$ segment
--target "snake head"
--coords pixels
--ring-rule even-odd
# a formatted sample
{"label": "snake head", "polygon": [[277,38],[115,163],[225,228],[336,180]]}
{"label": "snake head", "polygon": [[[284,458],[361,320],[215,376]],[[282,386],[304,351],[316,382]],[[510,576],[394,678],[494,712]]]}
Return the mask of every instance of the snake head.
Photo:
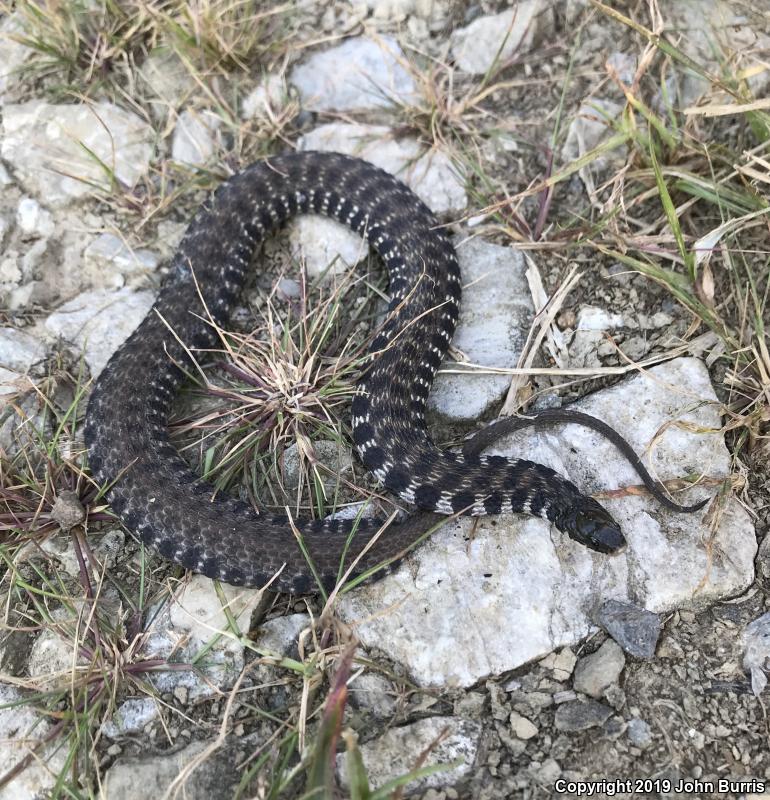
{"label": "snake head", "polygon": [[580,497],[555,521],[556,527],[576,541],[600,553],[615,554],[623,551],[626,546],[626,541],[618,524],[606,510],[598,502],[588,497]]}

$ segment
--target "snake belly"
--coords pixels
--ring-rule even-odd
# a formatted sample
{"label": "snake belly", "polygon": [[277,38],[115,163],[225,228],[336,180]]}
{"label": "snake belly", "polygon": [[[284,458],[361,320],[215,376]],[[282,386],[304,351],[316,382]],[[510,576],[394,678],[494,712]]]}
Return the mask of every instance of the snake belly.
{"label": "snake belly", "polygon": [[425,407],[432,380],[450,343],[458,318],[462,284],[455,250],[429,208],[398,179],[367,162],[335,153],[299,152],[257,162],[222,184],[193,219],[172,262],[171,273],[151,310],[97,378],[87,409],[85,435],[91,471],[99,482],[110,486],[106,497],[124,525],[144,542],[181,566],[233,585],[262,586],[293,593],[312,591],[316,577],[329,589],[375,536],[376,541],[359,559],[350,576],[358,575],[410,548],[421,533],[412,524],[392,525],[377,538],[382,520],[296,520],[257,511],[239,499],[213,494],[212,487],[195,474],[170,443],[166,421],[189,359],[187,350],[214,346],[216,335],[206,318],[225,325],[260,240],[296,214],[317,213],[337,220],[365,238],[388,268],[390,301],[387,317],[372,343],[369,362],[352,403],[352,432],[362,462],[388,490],[425,511],[476,515],[521,512],[561,523],[588,501],[576,486],[547,467],[525,460],[480,455],[468,456],[436,448],[425,427]]}

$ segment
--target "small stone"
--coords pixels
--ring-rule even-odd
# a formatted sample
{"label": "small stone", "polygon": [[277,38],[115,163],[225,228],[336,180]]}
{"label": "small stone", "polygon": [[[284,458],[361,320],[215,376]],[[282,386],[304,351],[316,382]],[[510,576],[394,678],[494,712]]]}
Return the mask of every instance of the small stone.
{"label": "small stone", "polygon": [[[479,722],[453,717],[429,717],[402,727],[392,728],[377,738],[360,746],[361,754],[372,789],[380,787],[394,776],[406,773],[414,767],[414,755],[422,753],[427,753],[423,766],[459,762],[456,766],[406,784],[407,793],[454,784],[470,772],[476,760],[482,728]],[[337,756],[337,775],[344,787],[348,787],[347,753]],[[436,740],[445,730],[448,734],[436,745]]]}
{"label": "small stone", "polygon": [[612,714],[612,710],[605,705],[594,700],[568,702],[558,706],[555,715],[555,726],[558,730],[566,732],[578,732],[603,725]]}
{"label": "small stone", "polygon": [[260,652],[279,658],[293,654],[297,651],[297,641],[302,631],[312,623],[307,613],[297,613],[271,619],[261,624],[254,637],[254,644],[258,647]]}
{"label": "small stone", "polygon": [[537,22],[536,15],[541,6],[540,0],[519,0],[515,7],[494,15],[479,17],[465,27],[455,30],[451,37],[451,49],[458,67],[464,71],[473,74],[484,74],[496,63],[502,63],[516,52],[526,52],[534,42]]}
{"label": "small stone", "polygon": [[[521,253],[511,248],[491,244],[477,238],[462,243],[457,250],[464,288],[459,324],[452,343],[465,354],[472,363],[493,367],[516,367],[534,311],[526,279],[526,263]],[[510,386],[510,376],[472,371],[468,374],[438,374],[428,399],[428,407],[453,420],[475,420],[483,416],[491,406],[505,396]]]}
{"label": "small stone", "polygon": [[[306,463],[307,468],[312,470],[313,465],[317,465],[318,473],[324,488],[331,499],[335,490],[346,477],[352,475],[353,465],[352,451],[346,446],[332,440],[318,440],[312,442],[312,452]],[[291,491],[295,491],[299,486],[301,470],[300,451],[296,442],[284,451],[284,475],[286,488]]]}
{"label": "small stone", "polygon": [[596,617],[596,622],[629,654],[642,659],[651,659],[654,655],[661,628],[660,618],[655,614],[632,604],[614,600],[607,600],[600,608]]}
{"label": "small stone", "polygon": [[627,725],[626,732],[630,742],[635,746],[645,750],[652,742],[652,733],[649,724],[643,720],[635,718],[629,721]]}
{"label": "small stone", "polygon": [[597,651],[581,659],[576,666],[573,685],[576,691],[581,692],[595,698],[599,698],[608,687],[616,683],[625,664],[625,658],[621,647],[611,639],[607,639]]}
{"label": "small stone", "polygon": [[120,737],[139,733],[151,722],[160,716],[158,704],[152,697],[142,697],[125,700],[118,708],[111,718],[102,725],[101,730],[104,735],[112,740]]}
{"label": "small stone", "polygon": [[[176,687],[182,686],[188,690],[188,702],[202,698],[220,694],[233,685],[244,667],[244,649],[237,634],[243,634],[249,630],[252,613],[262,600],[263,591],[223,585],[218,589],[213,581],[196,573],[166,601],[149,610],[146,617],[152,621],[152,628],[147,631],[140,657],[148,659],[170,659],[173,655],[173,662],[194,663],[203,649],[207,657],[196,662],[194,669],[152,672],[151,679],[157,690],[171,694]],[[211,717],[217,716],[212,708]]]}
{"label": "small stone", "polygon": [[564,648],[558,653],[551,653],[539,662],[541,666],[552,671],[554,678],[558,681],[562,682],[568,680],[572,673],[578,659],[570,648]]}
{"label": "small stone", "polygon": [[86,512],[76,492],[68,490],[63,490],[57,497],[51,510],[51,518],[59,524],[60,528],[64,531],[68,531],[72,528],[80,524],[85,520]]}
{"label": "small stone", "polygon": [[277,286],[279,294],[286,299],[298,299],[301,295],[301,285],[295,280],[287,278],[281,278],[279,281]]}
{"label": "small stone", "polygon": [[116,288],[122,287],[122,275],[139,274],[153,271],[158,267],[159,257],[149,249],[133,249],[121,238],[112,234],[105,233],[98,236],[84,249],[83,256],[86,266],[92,275],[94,284],[110,285],[114,284],[116,279],[120,279],[120,283]]}
{"label": "small stone", "polygon": [[179,704],[183,706],[187,705],[189,693],[187,687],[181,686],[176,686],[173,690],[173,695]]}
{"label": "small stone", "polygon": [[530,771],[539,783],[545,786],[553,786],[556,781],[560,776],[562,772],[560,765],[555,759],[550,758],[545,760],[542,764],[534,768],[530,767]]}
{"label": "small stone", "polygon": [[617,711],[621,710],[626,704],[626,696],[624,690],[616,683],[607,687],[604,691],[602,696],[604,700]]}
{"label": "small stone", "polygon": [[390,718],[396,712],[396,699],[393,684],[383,675],[375,672],[367,671],[357,677],[349,686],[350,700],[356,706],[369,711],[380,719]]}
{"label": "small stone", "polygon": [[222,119],[210,112],[195,112],[188,110],[181,113],[174,129],[172,144],[172,159],[179,163],[191,166],[204,166],[211,160],[216,147],[215,134],[222,123]]}
{"label": "small stone", "polygon": [[34,365],[44,359],[46,354],[46,348],[37,338],[25,332],[14,328],[0,328],[0,366],[17,373],[25,373]]}
{"label": "small stone", "polygon": [[283,76],[279,74],[269,74],[263,80],[243,101],[241,109],[241,118],[246,119],[252,119],[269,118],[286,105],[288,97],[288,90]]}
{"label": "small stone", "polygon": [[624,321],[622,314],[612,314],[601,308],[592,306],[584,306],[580,311],[577,317],[577,327],[579,330],[602,331],[610,330],[623,327]]}
{"label": "small stone", "polygon": [[297,88],[304,107],[312,111],[348,111],[392,106],[396,102],[408,104],[418,100],[414,78],[403,66],[404,55],[396,40],[389,36],[380,36],[375,40],[362,36],[347,40],[342,44],[311,56],[292,70],[291,81]]}
{"label": "small stone", "polygon": [[106,771],[102,788],[103,797],[113,800],[134,800],[139,796],[151,798],[174,797],[174,785],[180,789],[177,796],[190,800],[210,800],[217,797],[231,797],[234,793],[234,785],[238,780],[238,775],[230,766],[231,754],[215,747],[203,761],[199,756],[209,743],[197,740],[180,750],[167,751],[157,755],[122,756]]}
{"label": "small stone", "polygon": [[630,85],[633,81],[637,65],[637,59],[635,55],[616,51],[610,54],[605,61],[608,71],[614,72],[623,84]]}
{"label": "small stone", "polygon": [[99,374],[113,353],[135,329],[150,309],[155,299],[153,292],[122,289],[116,292],[101,290],[86,292],[62,305],[46,319],[45,328],[55,336],[60,336],[83,350],[93,378]]}
{"label": "small stone", "polygon": [[770,668],[770,611],[747,625],[743,631],[742,638],[744,648],[743,667],[750,673],[753,693],[757,696],[763,692],[767,684],[767,672]]}
{"label": "small stone", "polygon": [[485,695],[480,692],[468,692],[456,701],[453,709],[456,716],[461,716],[475,718],[480,717],[485,706]]}
{"label": "small stone", "polygon": [[514,735],[521,740],[529,740],[538,734],[538,729],[531,721],[514,711],[510,716],[510,722]]}
{"label": "small stone", "polygon": [[3,800],[26,800],[51,796],[57,783],[57,776],[67,769],[67,749],[60,746],[61,739],[53,735],[46,744],[54,724],[48,714],[38,711],[32,696],[23,694],[15,687],[0,681],[0,764],[4,774],[26,760],[31,751],[36,754],[25,769],[19,771],[11,784],[2,789]]}
{"label": "small stone", "polygon": [[41,207],[39,203],[33,198],[25,197],[21,199],[17,208],[16,220],[19,227],[23,233],[31,236],[42,237],[50,236],[54,230],[54,222],[50,213]]}

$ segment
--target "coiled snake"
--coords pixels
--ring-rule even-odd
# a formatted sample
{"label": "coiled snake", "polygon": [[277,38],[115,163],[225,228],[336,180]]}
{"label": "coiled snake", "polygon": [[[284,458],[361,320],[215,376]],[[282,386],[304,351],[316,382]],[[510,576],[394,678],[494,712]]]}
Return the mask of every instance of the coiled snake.
{"label": "coiled snake", "polygon": [[367,239],[388,268],[391,299],[387,318],[374,339],[369,363],[352,403],[352,436],[363,463],[390,492],[426,511],[477,515],[519,512],[545,518],[572,538],[600,552],[616,552],[625,544],[618,525],[603,507],[553,470],[530,461],[480,455],[469,447],[463,454],[437,449],[427,433],[424,415],[429,389],[455,330],[461,293],[460,274],[454,248],[429,209],[398,179],[366,162],[338,154],[301,151],[256,163],[224,183],[194,218],[172,262],[171,274],[146,318],[112,357],[96,382],[88,405],[85,433],[91,471],[100,482],[111,485],[107,499],[126,527],[170,560],[203,574],[235,585],[262,586],[275,577],[271,588],[297,593],[312,590],[315,576],[326,588],[333,587],[344,567],[359,559],[350,575],[358,575],[407,551],[424,531],[425,523],[419,519],[392,526],[379,536],[381,520],[321,520],[290,523],[286,517],[258,513],[244,502],[225,496],[211,500],[212,488],[195,475],[169,442],[166,420],[189,357],[186,348],[211,348],[217,336],[206,318],[223,325],[241,288],[253,252],[265,235],[296,214],[314,212],[337,219]]}

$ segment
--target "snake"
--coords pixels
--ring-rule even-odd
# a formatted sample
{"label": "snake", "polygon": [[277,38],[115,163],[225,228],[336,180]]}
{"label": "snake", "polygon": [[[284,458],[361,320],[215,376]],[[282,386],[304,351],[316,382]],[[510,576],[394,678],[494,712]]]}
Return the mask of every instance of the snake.
{"label": "snake", "polygon": [[[269,588],[294,594],[331,590],[341,578],[382,577],[425,536],[425,514],[478,516],[517,513],[542,518],[574,540],[602,554],[620,553],[626,543],[619,525],[599,502],[549,467],[524,459],[483,454],[482,449],[498,436],[528,422],[503,421],[485,431],[461,452],[436,446],[425,424],[428,393],[457,326],[461,296],[461,275],[456,253],[448,234],[425,203],[398,178],[366,161],[338,153],[297,151],[260,160],[224,181],[195,214],[170,264],[168,274],[151,309],[97,377],[88,402],[84,430],[90,469],[122,524],[140,540],[180,566],[231,585]],[[191,363],[191,353],[212,348],[237,299],[254,256],[264,238],[298,214],[319,214],[338,221],[365,239],[387,268],[390,298],[385,319],[373,335],[363,372],[355,387],[351,405],[351,436],[363,465],[385,489],[423,512],[385,527],[383,519],[299,519],[258,509],[235,497],[218,493],[188,465],[169,440],[168,420],[174,398]],[[602,431],[641,466],[632,449],[612,427]],[[553,412],[545,422],[579,421],[566,410]],[[692,511],[703,506],[679,506],[658,493],[675,510]],[[582,422],[600,430],[603,423],[590,417]]]}

